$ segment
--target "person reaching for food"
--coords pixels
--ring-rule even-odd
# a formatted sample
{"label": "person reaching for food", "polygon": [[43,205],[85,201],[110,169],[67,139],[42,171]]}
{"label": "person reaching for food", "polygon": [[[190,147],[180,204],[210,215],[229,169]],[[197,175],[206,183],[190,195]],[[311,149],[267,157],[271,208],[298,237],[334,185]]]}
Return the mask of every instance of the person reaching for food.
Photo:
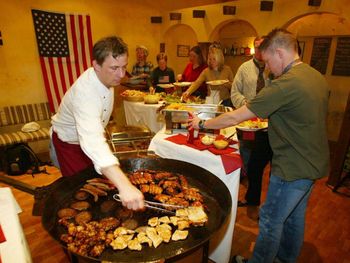
{"label": "person reaching for food", "polygon": [[[195,91],[204,83],[209,83],[208,88],[208,95],[206,98],[206,104],[219,104],[221,101],[223,105],[227,106],[231,106],[230,96],[230,92],[233,79],[233,75],[232,71],[230,67],[224,64],[224,56],[222,51],[220,47],[214,44],[209,47],[208,60],[208,68],[204,69],[196,81],[194,81],[188,89],[183,93],[183,97],[186,101],[191,94]],[[215,81],[220,79],[220,82],[216,83],[210,81]]]}

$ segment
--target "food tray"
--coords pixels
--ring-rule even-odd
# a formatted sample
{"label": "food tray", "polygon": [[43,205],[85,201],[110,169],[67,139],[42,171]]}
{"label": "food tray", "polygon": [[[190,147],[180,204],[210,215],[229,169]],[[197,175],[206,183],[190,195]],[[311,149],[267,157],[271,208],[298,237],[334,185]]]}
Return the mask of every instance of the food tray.
{"label": "food tray", "polygon": [[121,97],[127,101],[134,102],[140,102],[144,101],[144,97],[142,96],[125,96],[121,95]]}
{"label": "food tray", "polygon": [[[166,123],[166,134],[172,134],[173,129],[182,129],[188,125],[181,125],[183,124],[187,124],[189,116],[189,111],[187,110],[165,109],[163,109],[162,112],[164,114]],[[184,104],[185,107],[189,109],[194,113],[201,119],[207,120],[215,117],[225,112],[226,112],[225,106],[221,105],[211,104]]]}
{"label": "food tray", "polygon": [[128,141],[152,138],[154,134],[151,131],[147,126],[140,125],[140,126],[127,125],[123,126],[117,125],[112,122],[107,125],[106,130],[108,136],[110,140],[114,142],[121,141]]}

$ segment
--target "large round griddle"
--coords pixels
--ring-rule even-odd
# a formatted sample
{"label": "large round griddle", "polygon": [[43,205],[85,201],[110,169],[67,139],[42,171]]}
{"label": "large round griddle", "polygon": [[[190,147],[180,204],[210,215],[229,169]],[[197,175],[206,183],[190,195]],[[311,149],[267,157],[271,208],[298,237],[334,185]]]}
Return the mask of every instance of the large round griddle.
{"label": "large round griddle", "polygon": [[[232,203],[229,191],[223,182],[210,172],[200,167],[181,161],[169,159],[134,158],[132,159],[121,160],[121,168],[127,173],[142,169],[165,171],[182,174],[188,179],[190,185],[199,189],[204,197],[204,202],[208,209],[208,223],[202,227],[191,227],[187,239],[182,241],[172,241],[169,243],[162,243],[158,248],[143,246],[142,251],[132,251],[128,249],[119,251],[115,251],[111,248],[106,249],[99,258],[88,257],[84,256],[85,260],[89,258],[90,260],[95,261],[128,262],[153,262],[162,259],[174,259],[184,254],[188,254],[209,240],[214,233],[221,228],[230,214]],[[65,228],[58,224],[57,211],[71,202],[74,194],[87,180],[99,176],[94,170],[87,170],[77,175],[67,178],[61,178],[53,184],[53,188],[46,200],[42,216],[42,224],[51,236],[63,246],[67,245],[59,239]],[[98,212],[95,212],[94,218],[99,217]]]}

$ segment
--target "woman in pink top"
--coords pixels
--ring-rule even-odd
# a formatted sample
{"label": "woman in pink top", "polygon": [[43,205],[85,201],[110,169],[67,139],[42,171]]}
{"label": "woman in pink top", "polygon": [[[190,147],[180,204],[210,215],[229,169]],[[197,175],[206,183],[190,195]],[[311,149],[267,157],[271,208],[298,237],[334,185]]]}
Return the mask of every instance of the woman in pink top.
{"label": "woman in pink top", "polygon": [[[181,81],[194,82],[198,78],[200,74],[207,66],[201,50],[199,46],[195,46],[193,47],[192,47],[189,54],[189,58],[190,62],[187,65],[184,71],[180,80]],[[207,88],[205,83],[204,83],[192,94],[195,96],[199,96],[204,99],[207,95]],[[188,88],[187,86],[186,89]]]}

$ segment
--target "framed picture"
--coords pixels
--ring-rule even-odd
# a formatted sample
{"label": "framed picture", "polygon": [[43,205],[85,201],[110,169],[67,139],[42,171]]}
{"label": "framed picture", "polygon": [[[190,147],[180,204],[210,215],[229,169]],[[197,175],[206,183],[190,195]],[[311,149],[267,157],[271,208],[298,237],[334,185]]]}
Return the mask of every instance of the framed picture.
{"label": "framed picture", "polygon": [[189,56],[190,46],[188,45],[177,45],[177,56],[180,57],[187,57]]}

